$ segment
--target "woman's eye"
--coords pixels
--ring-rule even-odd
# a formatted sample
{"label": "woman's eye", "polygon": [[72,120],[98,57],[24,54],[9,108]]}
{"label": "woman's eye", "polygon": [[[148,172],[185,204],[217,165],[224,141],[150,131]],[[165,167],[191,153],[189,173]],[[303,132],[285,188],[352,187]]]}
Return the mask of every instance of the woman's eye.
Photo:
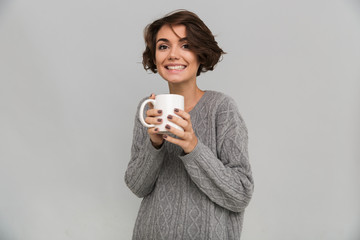
{"label": "woman's eye", "polygon": [[168,48],[166,45],[159,45],[158,49],[160,50],[164,50]]}
{"label": "woman's eye", "polygon": [[186,49],[189,49],[189,44],[184,44],[182,47]]}

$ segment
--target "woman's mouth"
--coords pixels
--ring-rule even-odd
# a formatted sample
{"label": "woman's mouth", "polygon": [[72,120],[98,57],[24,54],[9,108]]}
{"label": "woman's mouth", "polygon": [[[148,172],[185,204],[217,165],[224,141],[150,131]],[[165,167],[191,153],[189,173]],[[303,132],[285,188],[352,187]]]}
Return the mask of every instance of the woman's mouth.
{"label": "woman's mouth", "polygon": [[184,65],[169,65],[165,66],[166,69],[171,70],[182,70],[186,68],[186,66]]}

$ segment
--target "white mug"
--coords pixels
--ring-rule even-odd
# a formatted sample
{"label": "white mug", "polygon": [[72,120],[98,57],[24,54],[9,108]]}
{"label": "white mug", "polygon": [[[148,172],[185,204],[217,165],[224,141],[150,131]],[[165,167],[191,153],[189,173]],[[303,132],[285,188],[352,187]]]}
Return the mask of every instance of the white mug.
{"label": "white mug", "polygon": [[[153,127],[157,127],[159,129],[158,133],[161,134],[167,134],[170,132],[164,127],[168,124],[172,127],[183,131],[183,129],[179,126],[169,121],[167,118],[168,115],[170,115],[181,118],[174,113],[174,109],[177,108],[183,110],[184,110],[184,98],[182,95],[172,94],[161,94],[155,96],[155,100],[153,99],[148,99],[143,102],[140,108],[139,113],[139,118],[141,122],[144,126],[149,128]],[[162,119],[162,123],[158,125],[149,124],[145,122],[144,117],[144,111],[145,105],[150,102],[154,105],[154,109],[162,110],[162,115],[155,118],[160,118]]]}

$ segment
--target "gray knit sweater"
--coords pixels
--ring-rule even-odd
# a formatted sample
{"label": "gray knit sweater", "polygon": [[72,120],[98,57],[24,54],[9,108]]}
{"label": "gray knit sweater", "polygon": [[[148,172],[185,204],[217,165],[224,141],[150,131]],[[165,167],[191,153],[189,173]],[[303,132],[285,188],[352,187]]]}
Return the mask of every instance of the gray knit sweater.
{"label": "gray knit sweater", "polygon": [[155,149],[151,143],[146,128],[142,126],[136,115],[135,121],[131,158],[125,176],[125,181],[128,187],[139,197],[143,198],[134,228],[133,240],[187,240],[240,239],[245,208],[248,204],[251,198],[253,190],[253,180],[248,159],[247,142],[248,142],[247,129],[234,101],[229,97],[221,93],[207,90],[197,104],[190,113],[193,127],[199,143],[191,153],[185,154],[180,147],[169,142],[165,142],[159,150]]}

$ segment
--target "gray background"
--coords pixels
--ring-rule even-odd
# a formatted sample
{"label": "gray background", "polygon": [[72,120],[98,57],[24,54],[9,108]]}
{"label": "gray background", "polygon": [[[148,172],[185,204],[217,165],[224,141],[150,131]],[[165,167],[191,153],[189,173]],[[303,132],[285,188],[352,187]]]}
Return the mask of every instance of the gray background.
{"label": "gray background", "polygon": [[147,1],[31,0],[1,0],[0,5],[0,240],[100,240],[130,239],[140,201],[124,185],[124,175],[129,159],[133,123],[136,106],[141,98],[150,94],[167,92],[167,85],[158,75],[146,73],[140,63],[144,45],[142,31],[146,24],[174,9],[185,8],[196,12],[217,36],[220,46],[228,53],[214,71],[198,77],[199,88],[221,91],[235,98],[249,129],[251,162],[256,183],[254,195],[245,215],[243,240],[320,240],[358,240],[360,236],[360,30],[360,2],[353,0],[321,0],[189,1]]}

